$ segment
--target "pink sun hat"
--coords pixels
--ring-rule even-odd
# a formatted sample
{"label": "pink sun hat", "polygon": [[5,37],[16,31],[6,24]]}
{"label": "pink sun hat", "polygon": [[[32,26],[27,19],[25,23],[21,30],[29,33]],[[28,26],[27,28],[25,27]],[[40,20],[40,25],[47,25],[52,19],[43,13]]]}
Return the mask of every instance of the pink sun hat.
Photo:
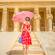
{"label": "pink sun hat", "polygon": [[13,16],[12,20],[14,21],[12,22],[24,22],[26,17],[30,17],[28,18],[32,19],[34,15],[32,12],[28,11],[21,11],[23,12],[18,12],[14,15],[16,16]]}

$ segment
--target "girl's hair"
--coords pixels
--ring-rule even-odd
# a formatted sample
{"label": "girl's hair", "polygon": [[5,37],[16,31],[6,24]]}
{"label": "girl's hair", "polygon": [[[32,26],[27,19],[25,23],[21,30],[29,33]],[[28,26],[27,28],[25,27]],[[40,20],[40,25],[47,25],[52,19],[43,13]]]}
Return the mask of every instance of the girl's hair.
{"label": "girl's hair", "polygon": [[30,18],[28,17],[25,18],[26,21],[30,21]]}

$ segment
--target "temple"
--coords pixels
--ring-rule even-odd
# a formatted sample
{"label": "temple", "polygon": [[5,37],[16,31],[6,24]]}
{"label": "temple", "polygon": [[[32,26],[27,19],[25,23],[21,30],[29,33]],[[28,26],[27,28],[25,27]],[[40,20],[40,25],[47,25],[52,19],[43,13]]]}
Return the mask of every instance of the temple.
{"label": "temple", "polygon": [[54,40],[55,36],[55,0],[0,0],[0,36],[1,48],[0,46],[1,50],[1,54],[0,55],[23,55],[22,46],[21,44],[17,43],[17,37],[15,36],[19,36],[16,34],[20,33],[19,34],[21,33],[21,28],[22,24],[21,23],[13,22],[12,20],[13,14],[14,16],[16,12],[23,11],[30,11],[34,13],[34,17],[32,18],[31,22],[30,22],[32,26],[31,35],[33,40],[31,41],[33,41],[33,45],[31,47],[30,45],[29,53],[27,54],[31,55],[29,54],[34,55],[55,55],[55,46],[54,48],[55,44],[55,38]]}

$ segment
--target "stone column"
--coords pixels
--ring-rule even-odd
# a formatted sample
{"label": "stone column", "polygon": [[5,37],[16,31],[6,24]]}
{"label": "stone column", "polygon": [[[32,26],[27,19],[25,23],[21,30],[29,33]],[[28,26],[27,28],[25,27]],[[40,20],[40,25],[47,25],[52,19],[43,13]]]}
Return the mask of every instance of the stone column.
{"label": "stone column", "polygon": [[7,31],[7,8],[5,7],[3,7],[3,11],[2,18],[2,22],[1,31]]}
{"label": "stone column", "polygon": [[51,13],[51,8],[49,7],[46,8],[46,13],[48,21],[48,30],[51,31],[52,31],[52,21],[53,17]]}
{"label": "stone column", "polygon": [[[20,27],[20,24],[18,22],[14,22],[14,31],[18,31],[19,33],[20,29],[19,31]],[[16,7],[14,11],[14,15],[15,17],[15,13],[19,11],[20,10]]]}
{"label": "stone column", "polygon": [[35,14],[34,19],[34,30],[36,31],[40,31],[40,20],[41,18],[39,13],[39,9],[37,8],[35,8],[34,11]]}

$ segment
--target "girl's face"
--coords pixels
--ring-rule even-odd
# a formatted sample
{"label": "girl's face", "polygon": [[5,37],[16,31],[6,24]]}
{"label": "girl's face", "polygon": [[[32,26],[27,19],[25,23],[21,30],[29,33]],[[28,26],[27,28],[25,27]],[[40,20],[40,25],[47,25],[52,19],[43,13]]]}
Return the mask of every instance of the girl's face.
{"label": "girl's face", "polygon": [[26,21],[30,21],[30,18],[28,17],[25,18]]}

